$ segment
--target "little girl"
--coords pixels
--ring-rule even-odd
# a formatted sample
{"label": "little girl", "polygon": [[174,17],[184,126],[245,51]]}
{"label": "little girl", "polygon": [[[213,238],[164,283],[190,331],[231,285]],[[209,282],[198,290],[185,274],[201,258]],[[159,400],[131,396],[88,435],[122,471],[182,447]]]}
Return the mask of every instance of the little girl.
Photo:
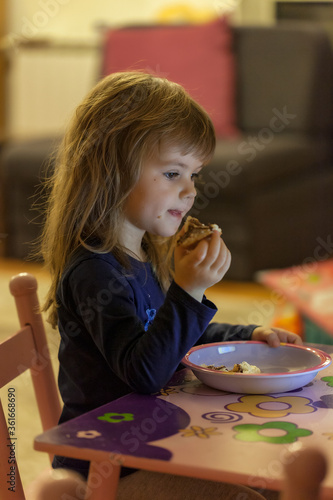
{"label": "little girl", "polygon": [[[46,221],[42,241],[42,256],[51,273],[52,283],[44,309],[49,310],[52,326],[58,326],[61,337],[59,352],[59,387],[64,404],[60,422],[66,421],[133,391],[141,393],[154,393],[166,385],[188,350],[195,344],[231,340],[262,340],[274,347],[283,342],[301,343],[297,335],[281,330],[258,327],[210,323],[217,309],[204,295],[206,289],[222,279],[230,266],[230,254],[218,231],[189,251],[175,245],[175,238],[183,219],[192,207],[196,194],[195,184],[201,170],[213,156],[215,144],[214,130],[208,115],[180,86],[165,79],[138,72],[115,73],[100,81],[78,108],[61,147],[51,185]],[[53,466],[73,469],[87,476],[90,463],[56,456]],[[243,491],[242,487],[218,484],[221,498],[228,498],[228,492]],[[142,473],[136,472],[130,480],[135,483]],[[262,498],[255,493],[249,492],[248,498]],[[168,475],[167,494],[171,483]]]}

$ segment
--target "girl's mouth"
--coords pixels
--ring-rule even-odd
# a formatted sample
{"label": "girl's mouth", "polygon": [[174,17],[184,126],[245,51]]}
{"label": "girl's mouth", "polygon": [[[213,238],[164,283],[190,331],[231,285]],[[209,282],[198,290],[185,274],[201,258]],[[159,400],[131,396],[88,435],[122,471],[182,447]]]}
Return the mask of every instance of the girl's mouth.
{"label": "girl's mouth", "polygon": [[168,213],[172,216],[178,218],[182,218],[182,212],[178,210],[168,210]]}

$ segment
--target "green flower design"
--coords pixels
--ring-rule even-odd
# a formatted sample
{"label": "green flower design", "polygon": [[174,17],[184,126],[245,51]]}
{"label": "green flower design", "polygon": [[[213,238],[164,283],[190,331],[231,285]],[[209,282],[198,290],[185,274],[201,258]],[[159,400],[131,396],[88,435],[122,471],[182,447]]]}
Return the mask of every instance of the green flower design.
{"label": "green flower design", "polygon": [[134,418],[133,414],[129,413],[105,413],[103,416],[97,417],[100,420],[106,421],[112,423],[117,423],[125,421],[130,421],[134,420]]}
{"label": "green flower design", "polygon": [[327,377],[322,377],[321,380],[325,382],[327,382],[327,384],[329,387],[333,387],[333,376],[325,376]]}
{"label": "green flower design", "polygon": [[[242,424],[238,425],[233,428],[237,432],[235,438],[242,441],[247,441],[256,442],[261,441],[276,444],[287,444],[295,442],[300,437],[310,436],[313,433],[309,430],[300,428],[295,424],[290,422],[281,422],[278,421],[274,422],[268,422],[261,425],[251,424]],[[259,433],[268,429],[276,429],[285,431],[285,435],[275,436],[264,435]]]}

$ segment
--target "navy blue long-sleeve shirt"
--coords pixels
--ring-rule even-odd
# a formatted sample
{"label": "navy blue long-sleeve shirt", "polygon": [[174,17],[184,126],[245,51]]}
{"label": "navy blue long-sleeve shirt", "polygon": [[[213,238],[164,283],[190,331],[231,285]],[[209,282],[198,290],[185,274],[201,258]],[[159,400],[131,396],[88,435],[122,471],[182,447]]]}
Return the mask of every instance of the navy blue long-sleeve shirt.
{"label": "navy blue long-sleeve shirt", "polygon": [[162,291],[152,271],[151,265],[130,258],[131,269],[124,269],[112,254],[96,254],[82,248],[72,260],[61,279],[57,293],[60,340],[59,357],[59,387],[64,406],[60,421],[63,422],[133,391],[143,393],[154,393],[167,384],[186,353],[193,345],[228,340],[246,340],[250,338],[255,325],[244,326],[210,323],[216,312],[216,306],[205,298],[199,303],[173,281],[166,295]]}

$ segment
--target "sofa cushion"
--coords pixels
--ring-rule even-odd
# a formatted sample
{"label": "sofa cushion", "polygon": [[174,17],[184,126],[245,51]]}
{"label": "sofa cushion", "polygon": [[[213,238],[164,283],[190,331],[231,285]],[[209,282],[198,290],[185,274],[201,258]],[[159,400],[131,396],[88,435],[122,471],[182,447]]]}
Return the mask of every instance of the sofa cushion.
{"label": "sofa cushion", "polygon": [[333,103],[332,85],[333,69],[332,47],[326,32],[312,23],[290,23],[286,22],[273,26],[251,26],[234,28],[234,43],[236,55],[238,125],[242,130],[257,131],[269,124],[275,110],[284,110],[293,117],[288,124],[288,131],[319,134],[333,126],[333,115],[331,111]]}
{"label": "sofa cushion", "polygon": [[250,188],[252,193],[268,187],[272,184],[280,182],[285,183],[297,176],[303,176],[317,168],[330,163],[330,148],[328,144],[317,138],[295,133],[276,135],[267,132],[261,136],[245,134],[236,139],[218,141],[214,157],[209,166],[201,172],[205,183],[201,190],[208,197],[218,196],[229,197],[242,197]]}
{"label": "sofa cushion", "polygon": [[4,201],[4,231],[7,235],[4,244],[6,257],[24,259],[31,256],[33,248],[32,242],[36,242],[41,230],[44,219],[41,204],[44,200],[40,199],[41,193],[40,189],[42,180],[52,173],[53,163],[50,163],[50,158],[56,150],[61,138],[47,138],[24,140],[12,140],[4,145],[0,157],[0,167],[2,175],[2,183],[1,188]]}
{"label": "sofa cushion", "polygon": [[4,146],[0,157],[1,167],[8,182],[20,184],[23,188],[29,184],[29,186],[35,186],[43,177],[45,172],[43,171],[46,167],[51,155],[54,155],[61,141],[61,137],[46,137],[42,138],[26,139],[8,141]]}
{"label": "sofa cushion", "polygon": [[208,23],[196,25],[146,27],[129,28],[112,30],[107,34],[104,50],[103,75],[118,71],[131,70],[144,70],[165,77],[182,85],[206,110],[212,118],[218,136],[233,136],[237,135],[235,111],[235,87],[234,62],[232,48],[232,33],[225,18]]}

